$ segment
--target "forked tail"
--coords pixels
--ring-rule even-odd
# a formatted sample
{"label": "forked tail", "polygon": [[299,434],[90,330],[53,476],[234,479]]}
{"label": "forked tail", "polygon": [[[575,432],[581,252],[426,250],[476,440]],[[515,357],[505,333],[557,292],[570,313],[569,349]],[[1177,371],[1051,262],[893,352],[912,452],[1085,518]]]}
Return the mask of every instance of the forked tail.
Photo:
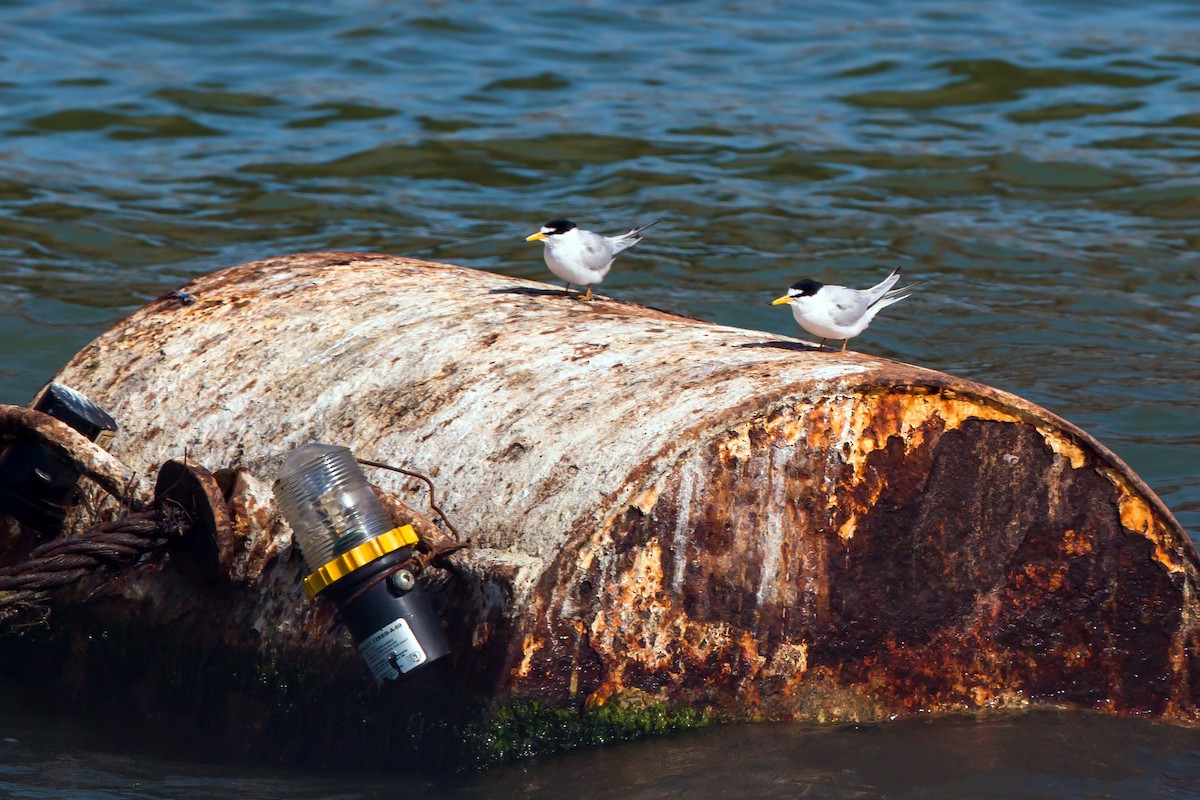
{"label": "forked tail", "polygon": [[[910,296],[915,289],[931,279],[925,279],[900,288],[894,289],[890,289],[881,294],[875,301],[871,303],[872,307],[877,305],[881,308],[902,300]],[[902,267],[897,267],[888,277],[883,283],[886,284],[890,281],[894,284],[899,278]]]}
{"label": "forked tail", "polygon": [[642,238],[641,233],[651,227],[659,223],[661,220],[655,220],[650,223],[633,229],[626,233],[612,238],[621,250],[625,249],[639,242]]}

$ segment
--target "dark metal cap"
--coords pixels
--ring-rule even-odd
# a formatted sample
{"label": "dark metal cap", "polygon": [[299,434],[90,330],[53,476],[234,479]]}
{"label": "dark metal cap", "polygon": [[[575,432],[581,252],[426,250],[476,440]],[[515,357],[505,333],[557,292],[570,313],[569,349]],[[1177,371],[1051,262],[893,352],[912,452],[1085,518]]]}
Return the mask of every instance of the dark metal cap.
{"label": "dark metal cap", "polygon": [[[14,441],[0,451],[0,510],[33,529],[47,533],[56,533],[61,529],[67,507],[74,499],[80,472],[71,461],[55,453],[40,443],[31,441]],[[119,427],[112,417],[87,397],[64,385],[51,383],[34,404],[33,408],[63,422],[103,448]]]}
{"label": "dark metal cap", "polygon": [[119,428],[113,417],[84,395],[62,384],[51,383],[35,404],[33,408],[66,423],[92,441],[97,441],[104,432],[114,433]]}

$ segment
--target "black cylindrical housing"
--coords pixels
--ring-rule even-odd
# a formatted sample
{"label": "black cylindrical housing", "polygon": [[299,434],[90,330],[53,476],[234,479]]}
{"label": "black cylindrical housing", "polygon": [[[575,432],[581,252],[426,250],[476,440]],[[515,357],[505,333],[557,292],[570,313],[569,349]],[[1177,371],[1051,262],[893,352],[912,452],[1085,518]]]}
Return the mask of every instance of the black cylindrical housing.
{"label": "black cylindrical housing", "polygon": [[[0,453],[0,509],[27,526],[46,533],[55,534],[61,529],[67,505],[72,501],[80,473],[70,460],[56,454],[39,442],[19,441],[12,443]],[[104,446],[117,429],[117,424],[110,415],[83,395],[61,384],[52,383],[32,408],[62,421],[88,438]]]}
{"label": "black cylindrical housing", "polygon": [[375,560],[338,579],[318,595],[330,599],[337,605],[341,619],[350,631],[355,643],[375,678],[381,683],[448,654],[450,646],[439,619],[419,582],[414,582],[410,590],[401,589],[394,577],[380,578],[411,556],[411,548],[404,547]]}

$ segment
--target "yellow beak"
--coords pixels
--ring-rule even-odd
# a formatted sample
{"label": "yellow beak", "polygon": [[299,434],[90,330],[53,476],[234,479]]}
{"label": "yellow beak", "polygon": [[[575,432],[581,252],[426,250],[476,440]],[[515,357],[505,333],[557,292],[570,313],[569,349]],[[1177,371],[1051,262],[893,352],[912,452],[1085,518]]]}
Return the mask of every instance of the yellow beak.
{"label": "yellow beak", "polygon": [[785,295],[777,299],[772,302],[772,305],[778,305],[788,303],[792,299],[789,295]]}
{"label": "yellow beak", "polygon": [[525,241],[529,242],[542,240],[546,238],[546,234],[539,232],[526,237]]}

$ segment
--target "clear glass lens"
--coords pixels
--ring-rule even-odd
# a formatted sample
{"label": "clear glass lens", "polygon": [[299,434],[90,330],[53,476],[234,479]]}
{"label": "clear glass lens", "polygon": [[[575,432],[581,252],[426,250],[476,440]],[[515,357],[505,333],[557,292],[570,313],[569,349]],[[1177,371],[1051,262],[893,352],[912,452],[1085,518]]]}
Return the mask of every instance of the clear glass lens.
{"label": "clear glass lens", "polygon": [[345,447],[315,443],[310,443],[297,448],[285,459],[273,488],[277,503],[291,527],[310,570],[316,570],[337,556],[391,529],[393,525],[365,478],[351,451]]}

